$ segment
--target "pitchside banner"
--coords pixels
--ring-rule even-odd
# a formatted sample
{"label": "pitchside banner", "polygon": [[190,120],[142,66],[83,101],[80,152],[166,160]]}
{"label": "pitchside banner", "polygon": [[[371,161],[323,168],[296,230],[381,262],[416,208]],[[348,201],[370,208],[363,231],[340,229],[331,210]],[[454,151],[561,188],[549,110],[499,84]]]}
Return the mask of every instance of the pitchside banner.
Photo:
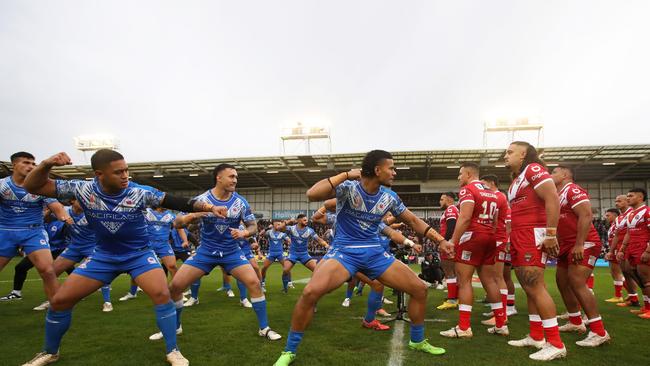
{"label": "pitchside banner", "polygon": [[302,213],[302,214],[306,214],[308,218],[312,218],[311,217],[314,212],[315,211],[309,210],[274,210],[272,214],[272,219],[289,219],[296,218],[296,216]]}

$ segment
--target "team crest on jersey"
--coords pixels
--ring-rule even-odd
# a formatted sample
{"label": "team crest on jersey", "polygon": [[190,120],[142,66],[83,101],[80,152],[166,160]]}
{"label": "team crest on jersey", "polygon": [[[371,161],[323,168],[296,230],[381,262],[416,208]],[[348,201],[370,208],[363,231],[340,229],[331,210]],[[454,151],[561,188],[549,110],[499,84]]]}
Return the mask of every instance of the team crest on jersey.
{"label": "team crest on jersey", "polygon": [[532,260],[533,256],[533,254],[528,252],[524,254],[524,259],[526,262],[530,262]]}
{"label": "team crest on jersey", "polygon": [[224,233],[229,227],[228,225],[220,224],[215,224],[215,228],[222,234],[224,234]]}
{"label": "team crest on jersey", "polygon": [[122,226],[123,224],[123,222],[116,222],[100,221],[103,226],[110,232],[113,234],[117,233]]}

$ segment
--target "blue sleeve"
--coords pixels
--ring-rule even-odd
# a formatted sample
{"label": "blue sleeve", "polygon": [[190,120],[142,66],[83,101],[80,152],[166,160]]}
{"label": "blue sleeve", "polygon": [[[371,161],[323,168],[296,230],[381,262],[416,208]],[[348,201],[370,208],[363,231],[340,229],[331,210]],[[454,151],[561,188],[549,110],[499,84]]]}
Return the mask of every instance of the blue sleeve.
{"label": "blue sleeve", "polygon": [[143,190],[144,205],[147,207],[159,207],[161,203],[165,196],[165,193],[153,187],[144,185],[137,185],[137,188]]}
{"label": "blue sleeve", "polygon": [[339,184],[336,188],[336,193],[337,203],[343,204],[343,203],[346,199],[349,191],[355,182],[347,180]]}
{"label": "blue sleeve", "polygon": [[319,238],[316,232],[312,229],[310,229],[310,235],[311,239],[316,240]]}
{"label": "blue sleeve", "polygon": [[247,222],[255,221],[255,217],[248,202],[245,200],[243,200],[244,206],[242,210],[242,221]]}
{"label": "blue sleeve", "polygon": [[49,205],[53,203],[58,202],[58,200],[53,198],[45,198],[44,200],[44,204],[47,205]]}
{"label": "blue sleeve", "polygon": [[393,201],[392,204],[390,208],[390,212],[396,217],[397,217],[403,213],[407,209],[405,205],[404,205],[402,201],[396,193],[392,192]]}
{"label": "blue sleeve", "polygon": [[78,191],[81,186],[87,182],[80,180],[67,180],[55,179],[55,186],[56,196],[61,199],[66,199],[75,198]]}

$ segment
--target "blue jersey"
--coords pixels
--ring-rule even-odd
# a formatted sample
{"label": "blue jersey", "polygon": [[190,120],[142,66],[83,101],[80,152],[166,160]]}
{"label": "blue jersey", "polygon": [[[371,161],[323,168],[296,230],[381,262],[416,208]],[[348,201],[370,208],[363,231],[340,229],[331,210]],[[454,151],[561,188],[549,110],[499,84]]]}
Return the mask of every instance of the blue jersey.
{"label": "blue jersey", "polygon": [[303,229],[299,229],[297,225],[288,226],[286,231],[291,240],[290,249],[290,253],[308,253],[308,244],[310,239],[316,240],[318,236],[313,229],[307,226]]}
{"label": "blue jersey", "polygon": [[282,253],[284,249],[284,243],[288,237],[287,233],[276,231],[273,229],[269,230],[265,233],[269,241],[269,253]]}
{"label": "blue jersey", "polygon": [[342,183],[336,187],[336,197],[337,201],[334,245],[345,247],[369,247],[380,246],[379,234],[379,225],[383,217],[387,212],[391,212],[394,216],[399,216],[407,209],[396,193],[385,187],[381,186],[378,192],[372,195],[365,192],[359,181],[347,181]]}
{"label": "blue jersey", "polygon": [[176,217],[174,213],[168,210],[161,212],[159,212],[150,208],[146,208],[145,213],[145,218],[147,222],[149,237],[152,242],[168,242],[173,223]]}
{"label": "blue jersey", "polygon": [[45,224],[45,229],[47,232],[48,237],[51,251],[62,250],[66,248],[67,244],[66,237],[64,228],[66,223],[53,219],[53,221]]}
{"label": "blue jersey", "polygon": [[129,182],[128,187],[113,195],[102,192],[98,179],[90,181],[74,180],[56,180],[56,193],[59,198],[68,198],[75,197],[83,208],[90,227],[96,233],[97,243],[96,252],[119,255],[129,254],[148,248],[149,244],[149,238],[144,211],[146,207],[159,206],[164,197],[164,193],[152,187]]}
{"label": "blue jersey", "polygon": [[10,176],[0,179],[0,228],[16,229],[43,226],[43,210],[45,206],[56,201],[55,199],[48,198],[38,195],[30,194],[22,187],[17,186],[13,181],[12,177]]}
{"label": "blue jersey", "polygon": [[77,215],[71,207],[66,208],[68,214],[72,219],[74,223],[70,227],[68,231],[70,241],[70,245],[72,245],[76,248],[91,248],[95,247],[97,241],[96,240],[95,232],[91,229],[83,211]]}
{"label": "blue jersey", "polygon": [[240,250],[239,241],[234,239],[230,233],[230,229],[239,229],[241,221],[247,223],[256,220],[248,203],[244,197],[235,192],[231,196],[227,201],[220,201],[209,190],[195,198],[198,201],[220,206],[226,206],[228,211],[225,218],[220,218],[211,213],[201,218],[201,249],[214,253],[220,253],[225,254]]}
{"label": "blue jersey", "polygon": [[378,226],[379,232],[379,241],[382,247],[387,251],[389,252],[391,239],[385,234],[384,235],[384,230],[388,227],[385,223],[381,222]]}
{"label": "blue jersey", "polygon": [[[178,232],[178,230],[174,229],[172,231],[171,229],[172,243],[172,249],[177,252],[184,252],[189,250],[189,248],[184,248],[182,245],[183,241],[180,236]],[[186,236],[188,236],[188,230],[186,229],[182,229],[185,233]]]}

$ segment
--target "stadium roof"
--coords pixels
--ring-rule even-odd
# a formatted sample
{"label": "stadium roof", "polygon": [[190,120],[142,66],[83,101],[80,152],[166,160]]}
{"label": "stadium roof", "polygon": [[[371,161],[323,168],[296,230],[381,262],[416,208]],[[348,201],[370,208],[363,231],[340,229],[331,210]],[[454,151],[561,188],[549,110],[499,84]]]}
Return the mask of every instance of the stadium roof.
{"label": "stadium roof", "polygon": [[[128,164],[132,178],[140,183],[155,186],[165,190],[203,190],[212,186],[211,170],[218,164],[226,162],[233,164],[239,169],[239,188],[268,187],[310,186],[315,182],[339,172],[359,167],[365,153],[261,157],[134,163]],[[612,145],[610,146],[548,147],[540,150],[545,161],[551,166],[555,164],[568,164],[576,168],[579,181],[638,180],[646,180],[650,178],[650,145]],[[504,149],[475,149],[473,150],[439,150],[395,152],[393,154],[398,172],[397,181],[404,180],[425,182],[436,179],[456,179],[458,164],[468,161],[473,161],[481,164],[483,174],[496,174],[503,180],[509,180],[509,174],[503,166]],[[63,178],[85,179],[94,176],[88,165],[55,168],[55,174]],[[9,164],[3,163],[8,170]]]}

